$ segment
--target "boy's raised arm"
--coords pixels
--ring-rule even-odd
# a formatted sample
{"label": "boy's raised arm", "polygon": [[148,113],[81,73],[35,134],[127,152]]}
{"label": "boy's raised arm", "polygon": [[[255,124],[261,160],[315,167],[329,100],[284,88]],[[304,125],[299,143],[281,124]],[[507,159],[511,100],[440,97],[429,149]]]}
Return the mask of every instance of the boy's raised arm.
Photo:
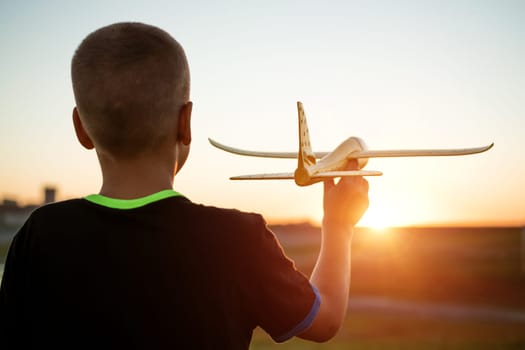
{"label": "boy's raised arm", "polygon": [[[342,324],[347,310],[350,281],[351,251],[351,241],[354,227],[368,207],[368,183],[363,177],[347,177],[341,179],[338,184],[334,184],[333,180],[325,181],[324,186],[324,214],[322,226],[322,238],[321,247],[318,259],[311,276],[310,281],[318,290],[321,298],[321,303],[318,313],[311,326],[298,337],[310,340],[322,342],[330,339],[336,335]],[[353,160],[348,163],[348,170],[357,169],[357,162]]]}

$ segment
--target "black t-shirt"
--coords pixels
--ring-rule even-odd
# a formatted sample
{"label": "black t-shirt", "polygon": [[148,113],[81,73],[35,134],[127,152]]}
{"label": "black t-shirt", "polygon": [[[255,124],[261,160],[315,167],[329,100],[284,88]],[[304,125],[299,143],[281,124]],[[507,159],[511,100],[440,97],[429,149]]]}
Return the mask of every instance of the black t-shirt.
{"label": "black t-shirt", "polygon": [[36,210],[16,235],[9,250],[0,293],[0,340],[11,347],[126,348],[248,349],[254,327],[260,326],[277,341],[283,341],[305,330],[315,318],[320,302],[317,292],[284,254],[273,233],[269,231],[260,215],[195,204],[173,191],[167,190],[136,200],[116,200],[97,195],[47,205]]}

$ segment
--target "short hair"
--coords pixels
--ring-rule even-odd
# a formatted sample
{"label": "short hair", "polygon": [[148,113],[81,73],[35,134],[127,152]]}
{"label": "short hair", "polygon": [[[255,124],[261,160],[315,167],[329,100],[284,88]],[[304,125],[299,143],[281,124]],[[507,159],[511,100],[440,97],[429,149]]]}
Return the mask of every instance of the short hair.
{"label": "short hair", "polygon": [[152,150],[164,141],[168,135],[173,135],[173,127],[181,107],[189,100],[190,80],[188,63],[182,46],[165,31],[150,25],[126,22],[118,23],[103,27],[91,33],[81,42],[72,59],[71,69],[72,83],[76,104],[84,126],[95,145],[117,157],[131,157],[145,151]]}

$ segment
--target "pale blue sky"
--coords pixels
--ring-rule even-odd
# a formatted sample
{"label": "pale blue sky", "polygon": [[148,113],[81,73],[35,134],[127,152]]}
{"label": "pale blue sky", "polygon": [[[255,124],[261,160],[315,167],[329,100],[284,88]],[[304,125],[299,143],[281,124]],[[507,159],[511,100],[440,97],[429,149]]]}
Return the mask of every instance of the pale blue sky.
{"label": "pale blue sky", "polygon": [[245,149],[296,150],[296,100],[301,100],[305,106],[314,150],[329,150],[351,135],[362,137],[371,148],[471,147],[496,142],[495,148],[485,155],[450,159],[372,160],[367,168],[384,171],[384,177],[371,179],[371,203],[368,223],[396,224],[477,221],[525,223],[524,139],[525,123],[525,1],[194,1],[188,2],[160,1],[33,1],[29,4],[0,2],[0,197],[16,197],[23,201],[39,201],[42,184],[58,184],[62,199],[98,191],[100,179],[95,153],[85,151],[76,143],[69,115],[74,104],[70,86],[69,63],[76,46],[91,31],[116,21],[140,21],[156,25],[170,32],[186,49],[192,72],[192,84],[194,143],[189,162],[176,181],[175,188],[195,201],[261,212],[269,218],[320,218],[321,208],[321,186],[298,188],[291,182],[229,182],[227,176],[255,172],[294,170],[294,161],[250,159],[219,152],[207,144],[207,136]]}

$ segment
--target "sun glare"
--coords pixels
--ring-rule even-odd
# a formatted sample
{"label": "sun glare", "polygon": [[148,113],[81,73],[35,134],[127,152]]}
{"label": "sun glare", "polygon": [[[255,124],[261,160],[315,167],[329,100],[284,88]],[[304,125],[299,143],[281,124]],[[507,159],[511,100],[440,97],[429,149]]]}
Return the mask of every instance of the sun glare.
{"label": "sun glare", "polygon": [[374,232],[380,234],[388,233],[388,228],[394,225],[394,219],[391,212],[388,207],[383,207],[379,205],[371,205],[365,214],[358,225],[370,228]]}

